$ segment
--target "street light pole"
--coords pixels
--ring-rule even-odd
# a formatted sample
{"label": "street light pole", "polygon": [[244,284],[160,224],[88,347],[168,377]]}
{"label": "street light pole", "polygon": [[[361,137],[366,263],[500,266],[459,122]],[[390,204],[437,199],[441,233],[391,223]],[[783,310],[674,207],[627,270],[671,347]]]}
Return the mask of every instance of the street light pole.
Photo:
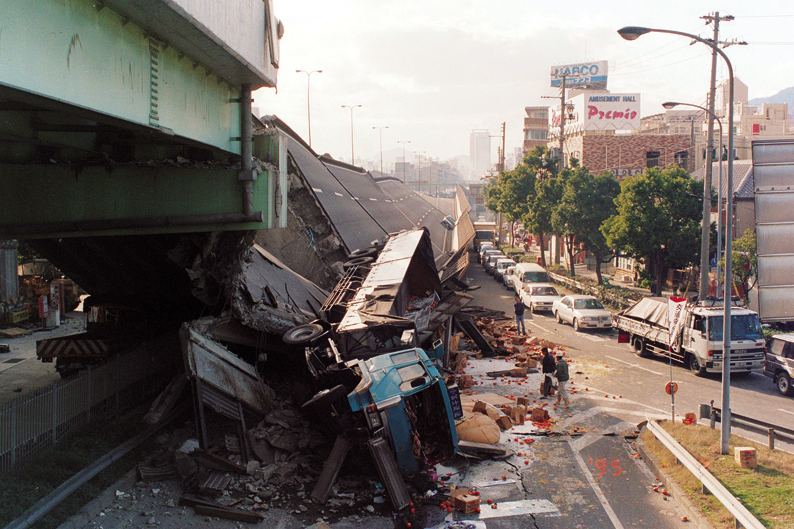
{"label": "street light pole", "polygon": [[[722,202],[722,163],[721,159],[723,130],[720,118],[712,111],[704,107],[695,104],[676,102],[666,102],[661,105],[666,109],[671,109],[677,106],[687,106],[699,109],[707,113],[710,118],[709,123],[713,121],[717,122],[720,135],[719,147],[720,159],[720,166],[718,186],[718,200],[717,223],[717,233],[716,258],[718,263],[721,257],[722,244],[721,240],[722,224],[721,206]],[[712,140],[708,142],[708,148],[711,149],[713,141],[713,131],[711,135]],[[719,290],[719,264],[717,273],[718,281],[718,292]],[[713,163],[710,159],[709,164],[712,165]],[[710,202],[710,192],[709,194],[709,204]],[[710,152],[708,157],[711,158]]]}
{"label": "street light pole", "polygon": [[406,184],[406,161],[405,146],[407,143],[411,143],[410,139],[409,141],[397,141],[398,144],[402,144],[403,148],[403,184]]}
{"label": "street light pole", "polygon": [[730,396],[730,367],[731,323],[732,275],[733,174],[734,124],[734,74],[731,62],[725,53],[719,47],[717,43],[689,33],[672,30],[656,29],[641,27],[624,27],[617,31],[625,40],[634,40],[647,33],[654,32],[671,34],[687,37],[707,45],[724,59],[728,70],[729,84],[728,137],[728,160],[726,220],[725,233],[726,238],[725,249],[725,273],[723,325],[722,392],[721,443],[721,454],[728,454],[731,423]]}
{"label": "street light pole", "polygon": [[362,107],[361,103],[358,105],[342,105],[342,108],[350,108],[351,130],[351,165],[355,165],[354,151],[353,120],[353,109]]}
{"label": "street light pole", "polygon": [[322,73],[322,70],[307,71],[303,70],[296,70],[296,73],[307,73],[307,105],[308,127],[308,135],[309,145],[311,148],[311,129],[310,106],[310,78],[312,73]]}
{"label": "street light pole", "polygon": [[388,126],[378,127],[373,126],[372,129],[377,129],[379,132],[380,154],[380,158],[381,176],[383,176],[383,158],[382,137],[382,130],[384,129],[388,129],[389,127]]}

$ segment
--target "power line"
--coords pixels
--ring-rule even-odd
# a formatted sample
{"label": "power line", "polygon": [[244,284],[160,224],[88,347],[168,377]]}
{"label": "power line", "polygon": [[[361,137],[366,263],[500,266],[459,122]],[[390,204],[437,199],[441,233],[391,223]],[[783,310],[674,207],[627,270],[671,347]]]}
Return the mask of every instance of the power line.
{"label": "power line", "polygon": [[646,72],[678,64],[695,59],[704,57],[708,53],[704,53],[696,55],[692,57],[671,63],[650,68],[642,70],[638,70],[627,72],[622,72],[614,75],[628,75]]}

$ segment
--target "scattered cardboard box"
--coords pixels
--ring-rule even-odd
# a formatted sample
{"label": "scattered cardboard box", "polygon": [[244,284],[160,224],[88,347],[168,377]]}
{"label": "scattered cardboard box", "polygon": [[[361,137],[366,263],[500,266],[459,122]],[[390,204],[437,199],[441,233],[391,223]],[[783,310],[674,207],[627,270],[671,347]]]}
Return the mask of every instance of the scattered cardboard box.
{"label": "scattered cardboard box", "polygon": [[494,444],[499,442],[501,433],[499,427],[494,420],[487,416],[480,413],[471,413],[464,412],[463,419],[457,423],[456,427],[458,436],[460,440],[488,444]]}
{"label": "scattered cardboard box", "polygon": [[531,422],[544,422],[548,421],[549,417],[548,411],[541,407],[537,407],[532,409],[531,414]]}
{"label": "scattered cardboard box", "polygon": [[473,376],[471,375],[462,375],[459,380],[458,383],[459,388],[464,389],[472,386],[473,384]]}
{"label": "scattered cardboard box", "polygon": [[462,513],[474,513],[479,509],[480,503],[480,497],[470,493],[469,489],[465,488],[455,488],[450,491],[450,496],[454,509]]}
{"label": "scattered cardboard box", "polygon": [[751,447],[735,447],[734,450],[736,463],[739,467],[744,468],[753,469],[757,468],[757,456],[756,449]]}

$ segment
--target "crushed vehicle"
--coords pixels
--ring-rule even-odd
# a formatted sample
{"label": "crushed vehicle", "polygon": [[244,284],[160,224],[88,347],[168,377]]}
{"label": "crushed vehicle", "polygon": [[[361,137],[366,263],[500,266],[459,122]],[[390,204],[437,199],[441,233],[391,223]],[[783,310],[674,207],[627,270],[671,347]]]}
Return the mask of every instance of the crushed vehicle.
{"label": "crushed vehicle", "polygon": [[311,497],[324,503],[349,447],[354,444],[367,445],[395,507],[403,508],[410,500],[400,475],[413,473],[421,468],[443,461],[456,453],[458,442],[454,421],[463,415],[456,386],[447,386],[443,377],[445,353],[443,325],[472,298],[463,292],[443,291],[435,265],[429,235],[425,228],[395,234],[387,241],[374,263],[350,267],[321,309],[324,319],[293,328],[282,336],[285,343],[302,348],[316,394],[302,406],[337,436],[337,442]]}
{"label": "crushed vehicle", "polygon": [[[723,357],[723,318],[724,308],[722,300],[707,300],[699,302],[689,302],[685,305],[680,332],[670,340],[668,325],[668,299],[663,297],[647,297],[614,316],[613,326],[619,331],[618,343],[627,343],[638,356],[653,354],[681,361],[698,377],[710,373],[721,373]],[[730,369],[732,373],[753,372],[760,373],[764,365],[764,339],[758,314],[744,307],[737,298],[732,300],[731,321]]]}

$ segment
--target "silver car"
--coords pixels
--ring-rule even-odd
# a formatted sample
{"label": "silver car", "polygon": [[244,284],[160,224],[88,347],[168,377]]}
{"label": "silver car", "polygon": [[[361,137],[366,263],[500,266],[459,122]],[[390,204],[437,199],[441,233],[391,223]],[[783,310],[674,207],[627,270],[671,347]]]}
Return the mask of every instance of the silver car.
{"label": "silver car", "polygon": [[599,300],[593,296],[585,295],[568,295],[554,302],[552,306],[552,310],[558,323],[571,323],[576,331],[584,329],[609,329],[612,325],[612,317],[610,312],[606,310]]}
{"label": "silver car", "polygon": [[533,313],[537,311],[551,311],[554,302],[562,298],[553,285],[546,283],[527,283],[521,291],[520,296],[523,302],[529,309]]}

